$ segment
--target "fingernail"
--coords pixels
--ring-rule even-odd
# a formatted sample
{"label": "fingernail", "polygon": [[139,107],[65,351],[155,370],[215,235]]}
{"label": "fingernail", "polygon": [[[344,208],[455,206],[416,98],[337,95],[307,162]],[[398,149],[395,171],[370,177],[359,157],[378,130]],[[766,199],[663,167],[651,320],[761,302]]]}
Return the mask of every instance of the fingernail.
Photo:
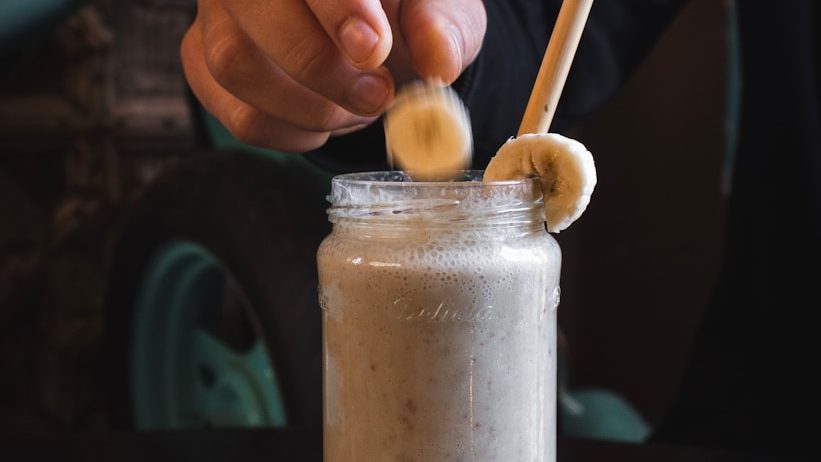
{"label": "fingernail", "polygon": [[373,114],[379,111],[385,104],[388,98],[389,92],[389,88],[387,80],[382,76],[374,74],[367,74],[360,77],[356,82],[348,94],[348,101],[356,110],[362,114]]}
{"label": "fingernail", "polygon": [[366,22],[357,17],[351,17],[344,22],[340,29],[339,36],[343,50],[353,64],[360,64],[366,62],[373,54],[376,48],[379,38],[375,30],[369,26]]}
{"label": "fingernail", "polygon": [[460,37],[460,32],[456,29],[451,27],[447,29],[447,46],[441,48],[439,58],[436,62],[436,68],[439,72],[438,78],[444,81],[445,84],[450,85],[458,78],[462,71],[464,57]]}
{"label": "fingernail", "polygon": [[450,45],[454,54],[457,56],[457,67],[461,68],[464,64],[464,60],[462,42],[460,38],[462,33],[454,27],[450,28],[448,33],[450,41]]}

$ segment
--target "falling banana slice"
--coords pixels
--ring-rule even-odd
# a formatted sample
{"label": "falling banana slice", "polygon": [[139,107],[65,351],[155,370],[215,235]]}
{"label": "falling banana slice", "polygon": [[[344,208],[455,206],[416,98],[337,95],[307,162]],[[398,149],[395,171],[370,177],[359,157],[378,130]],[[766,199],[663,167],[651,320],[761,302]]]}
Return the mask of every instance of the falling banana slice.
{"label": "falling banana slice", "polygon": [[472,135],[468,113],[461,100],[452,88],[433,82],[416,82],[405,87],[389,107],[384,119],[385,137],[389,163],[393,166],[394,162],[413,177],[420,180],[441,180],[459,170],[465,169],[470,165],[472,156]]}
{"label": "falling banana slice", "polygon": [[596,171],[593,156],[584,145],[577,141],[555,133],[546,134],[527,134],[507,140],[488,164],[483,177],[483,181],[510,180],[529,177],[539,177],[542,186],[548,230],[556,234],[565,229],[582,215],[588,205],[597,181]]}

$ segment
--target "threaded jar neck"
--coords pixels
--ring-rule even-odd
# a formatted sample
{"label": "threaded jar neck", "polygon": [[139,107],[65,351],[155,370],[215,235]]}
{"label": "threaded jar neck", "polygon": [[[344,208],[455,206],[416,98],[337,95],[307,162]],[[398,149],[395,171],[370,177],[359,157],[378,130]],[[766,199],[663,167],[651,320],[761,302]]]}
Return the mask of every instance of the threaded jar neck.
{"label": "threaded jar neck", "polygon": [[332,189],[328,199],[331,204],[328,210],[329,220],[335,224],[354,224],[397,227],[408,226],[432,228],[467,229],[503,227],[542,227],[545,220],[542,194],[538,181],[533,179],[493,182],[481,182],[483,171],[479,170],[459,171],[451,181],[433,182],[413,181],[409,175],[400,171],[384,171],[346,174],[336,176],[332,181]]}

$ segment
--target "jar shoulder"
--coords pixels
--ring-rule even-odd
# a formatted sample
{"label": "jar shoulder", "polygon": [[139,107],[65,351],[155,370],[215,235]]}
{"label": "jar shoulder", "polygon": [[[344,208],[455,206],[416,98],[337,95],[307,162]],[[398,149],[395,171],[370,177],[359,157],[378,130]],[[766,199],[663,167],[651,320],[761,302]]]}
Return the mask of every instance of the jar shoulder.
{"label": "jar shoulder", "polygon": [[451,236],[447,238],[438,238],[434,236],[412,239],[390,238],[356,237],[343,233],[330,233],[320,244],[317,254],[320,263],[324,260],[334,260],[338,262],[347,262],[353,266],[373,261],[386,263],[399,262],[406,264],[410,262],[420,262],[428,266],[432,263],[441,262],[445,265],[454,261],[472,261],[478,264],[512,260],[521,262],[528,261],[535,263],[561,263],[561,249],[555,238],[545,231],[544,233],[533,233],[523,236],[491,239],[468,235],[455,239]]}

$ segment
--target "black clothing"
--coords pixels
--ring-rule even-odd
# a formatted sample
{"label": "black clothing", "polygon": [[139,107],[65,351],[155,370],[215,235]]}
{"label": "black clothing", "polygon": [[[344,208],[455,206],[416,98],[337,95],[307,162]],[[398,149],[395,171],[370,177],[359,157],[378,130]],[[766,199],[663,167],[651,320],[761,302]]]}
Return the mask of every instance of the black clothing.
{"label": "black clothing", "polygon": [[[485,0],[488,24],[483,46],[476,60],[454,85],[467,107],[471,117],[474,145],[473,168],[483,169],[496,150],[511,136],[515,136],[546,48],[561,2],[556,0]],[[595,110],[614,94],[651,48],[684,2],[680,0],[607,0],[594,3],[550,131],[562,133]],[[387,170],[383,125],[379,121],[365,129],[346,136],[334,138],[317,151],[306,154],[307,158],[333,172]]]}
{"label": "black clothing", "polygon": [[724,264],[719,282],[696,337],[690,363],[679,394],[666,420],[657,428],[654,440],[805,456],[813,441],[817,406],[815,394],[819,388],[815,371],[818,328],[810,320],[821,307],[818,291],[821,280],[821,167],[820,68],[821,4],[810,0],[763,2],[737,1],[743,83],[739,139],[729,200]]}

